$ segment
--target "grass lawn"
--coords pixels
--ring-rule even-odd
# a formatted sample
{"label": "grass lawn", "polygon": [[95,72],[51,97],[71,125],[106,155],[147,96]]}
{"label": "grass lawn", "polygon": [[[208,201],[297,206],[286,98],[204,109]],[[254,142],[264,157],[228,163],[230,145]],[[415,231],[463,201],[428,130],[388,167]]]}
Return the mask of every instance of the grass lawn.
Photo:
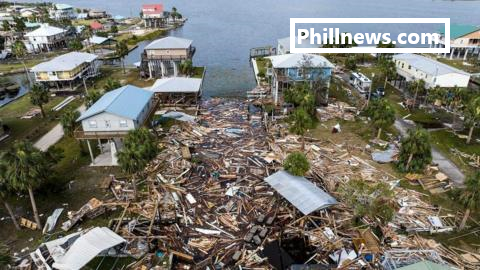
{"label": "grass lawn", "polygon": [[271,67],[271,61],[269,59],[260,57],[255,59],[257,63],[258,71],[260,73],[266,74],[268,66],[269,67]]}
{"label": "grass lawn", "polygon": [[[308,135],[318,139],[329,140],[334,143],[346,146],[351,146],[364,147],[370,139],[374,138],[376,133],[369,125],[359,120],[351,122],[340,120],[331,120],[323,123],[319,123],[316,128],[310,131]],[[475,247],[479,245],[480,241],[478,237],[470,237],[473,235],[463,235],[469,232],[477,229],[474,223],[468,223],[471,227],[459,232],[443,233],[433,234],[421,233],[423,237],[431,238],[445,245],[452,246],[468,250],[475,250]],[[429,202],[433,205],[441,206],[442,211],[447,210],[454,215],[458,211],[463,211],[463,207],[454,199],[452,191],[441,194],[431,194],[427,191],[423,190],[421,186],[411,185],[407,180],[402,180],[400,184],[401,187],[417,191],[426,195],[421,199]],[[368,162],[375,167],[391,174],[399,179],[405,179],[404,174],[398,172],[395,168],[393,164],[380,164],[373,162]],[[331,134],[331,129],[336,123],[340,123],[343,132]],[[371,160],[370,155],[359,152],[354,154],[365,160]],[[480,220],[480,213],[476,212],[471,215],[476,220]],[[477,150],[480,145],[477,145]]]}
{"label": "grass lawn", "polygon": [[457,149],[465,153],[470,154],[480,155],[480,143],[476,142],[475,143],[475,139],[480,138],[480,129],[476,129],[471,144],[466,144],[466,140],[462,139],[455,135],[452,131],[448,130],[439,130],[430,132],[433,144],[443,153],[451,159],[455,164],[461,168],[461,170],[467,173],[473,173],[476,169],[466,164],[461,158],[453,154],[450,149]]}
{"label": "grass lawn", "polygon": [[465,71],[469,73],[480,73],[480,68],[479,66],[475,66],[471,64],[469,64],[465,65],[463,60],[457,59],[453,59],[451,60],[447,58],[439,57],[441,58],[436,58],[438,61],[446,64],[459,69]]}
{"label": "grass lawn", "polygon": [[147,40],[152,40],[164,35],[165,35],[166,31],[164,30],[155,30],[144,35],[138,36],[128,33],[121,34],[115,37],[116,40],[121,41],[126,41],[128,45],[135,45],[139,43],[140,42]]}
{"label": "grass lawn", "polygon": [[[55,146],[63,150],[64,157],[58,162],[54,168],[55,173],[50,182],[40,189],[35,192],[37,204],[41,218],[45,222],[46,218],[57,208],[65,208],[56,226],[55,234],[65,234],[60,228],[62,222],[67,221],[67,211],[76,211],[93,197],[95,197],[100,200],[104,200],[112,196],[109,191],[100,189],[99,186],[103,178],[111,174],[120,175],[120,169],[115,167],[108,168],[94,167],[89,167],[90,160],[88,152],[85,145],[81,145],[78,141],[72,138],[64,137]],[[46,240],[48,236],[42,236],[41,232],[24,229],[19,232],[14,232],[14,228],[9,220],[0,221],[0,238],[8,241],[13,250],[17,251],[28,246],[32,250],[36,248],[41,242]],[[30,203],[27,195],[11,196],[9,200],[18,216],[27,218],[33,220]],[[78,227],[86,228],[99,225],[106,226],[110,218],[117,217],[118,213],[112,213],[99,217],[94,220],[87,220],[71,230],[69,233],[75,232]],[[3,207],[0,210],[0,216],[7,216]]]}
{"label": "grass lawn", "polygon": [[153,85],[154,80],[145,80],[140,78],[138,69],[134,68],[126,68],[125,74],[123,72],[123,68],[119,67],[102,67],[101,75],[94,83],[93,89],[95,89],[98,91],[103,91],[104,86],[106,82],[109,78],[120,81],[121,85],[131,84],[140,87],[147,87]]}
{"label": "grass lawn", "polygon": [[34,142],[46,133],[58,123],[59,116],[67,109],[73,109],[79,107],[83,101],[80,99],[76,99],[59,112],[52,112],[51,109],[62,101],[65,97],[51,97],[50,102],[44,106],[47,116],[44,120],[40,115],[30,119],[21,119],[19,118],[31,109],[37,107],[30,103],[30,97],[28,93],[22,97],[0,108],[0,117],[3,123],[9,127],[11,131],[10,136],[8,139],[0,143],[0,150],[4,149],[10,145],[15,140],[27,139]]}
{"label": "grass lawn", "polygon": [[[18,72],[24,72],[24,67],[22,63],[12,63],[8,64],[1,64],[0,67],[0,73],[6,73],[15,71]],[[31,60],[25,61],[25,65],[29,68],[34,66],[40,63],[45,61],[45,59],[35,59]]]}
{"label": "grass lawn", "polygon": [[203,78],[204,73],[205,69],[205,67],[194,67],[194,71],[192,77],[195,78]]}
{"label": "grass lawn", "polygon": [[[58,50],[60,51],[56,51],[45,53],[43,53],[39,55],[35,55],[33,59],[28,59],[24,60],[25,64],[28,68],[30,68],[40,63],[48,60],[54,57],[68,52],[65,50]],[[24,68],[23,64],[21,62],[17,63],[2,63],[0,66],[0,73],[10,72],[14,71],[19,72],[24,72]]]}

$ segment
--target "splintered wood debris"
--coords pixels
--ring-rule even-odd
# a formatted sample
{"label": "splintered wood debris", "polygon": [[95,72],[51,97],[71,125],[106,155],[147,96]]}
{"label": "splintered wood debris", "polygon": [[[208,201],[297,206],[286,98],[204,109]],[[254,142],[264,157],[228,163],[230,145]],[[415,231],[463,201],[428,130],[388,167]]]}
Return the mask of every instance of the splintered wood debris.
{"label": "splintered wood debris", "polygon": [[[202,104],[196,123],[178,123],[162,134],[159,146],[162,150],[144,171],[144,182],[139,181],[138,195],[133,199],[131,182],[112,178],[108,187],[115,198],[102,202],[92,201],[71,215],[72,220],[63,227],[70,228],[89,211],[114,205],[120,209],[119,217],[111,220],[109,227],[129,242],[128,252],[138,260],[129,267],[133,269],[149,269],[160,264],[165,269],[232,269],[239,266],[246,269],[271,269],[277,263],[269,250],[285,253],[296,263],[320,264],[328,267],[348,269],[377,269],[381,264],[382,254],[400,249],[435,249],[443,260],[458,267],[476,268],[479,257],[445,247],[416,235],[418,231],[439,232],[454,230],[459,219],[446,209],[439,209],[425,202],[423,194],[400,188],[395,177],[373,166],[361,146],[334,143],[328,140],[307,139],[305,152],[311,164],[307,179],[337,199],[339,203],[328,208],[304,215],[270,187],[263,179],[280,170],[287,154],[300,149],[301,141],[297,136],[287,135],[285,124],[269,123],[267,134],[262,113],[249,113],[248,103],[234,100],[211,99]],[[396,214],[392,222],[382,226],[377,220],[362,218],[364,225],[360,228],[352,224],[354,213],[338,196],[337,187],[353,179],[360,179],[372,183],[382,181],[389,184],[395,192]],[[169,263],[155,264],[159,251],[167,255]],[[350,118],[353,108],[345,108],[337,117]]]}

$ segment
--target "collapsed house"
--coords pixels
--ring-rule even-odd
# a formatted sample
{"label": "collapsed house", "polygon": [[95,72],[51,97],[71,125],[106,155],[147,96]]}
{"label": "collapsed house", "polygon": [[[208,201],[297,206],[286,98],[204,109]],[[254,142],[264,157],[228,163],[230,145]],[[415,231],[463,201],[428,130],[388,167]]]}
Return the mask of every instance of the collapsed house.
{"label": "collapsed house", "polygon": [[[349,143],[337,144],[328,139],[322,140],[307,137],[305,151],[312,167],[306,177],[295,177],[282,170],[282,163],[288,154],[301,148],[301,140],[298,136],[286,135],[287,126],[282,123],[266,123],[263,114],[250,108],[249,104],[235,100],[211,99],[202,104],[199,115],[195,118],[173,113],[174,118],[182,119],[160,133],[159,145],[163,149],[146,168],[137,196],[132,196],[133,187],[132,180],[109,177],[101,185],[112,193],[100,203],[96,200],[91,201],[79,210],[69,214],[66,230],[70,230],[83,219],[96,217],[103,207],[117,209],[120,216],[110,219],[108,227],[128,243],[125,252],[138,260],[127,267],[134,269],[207,269],[257,268],[298,269],[380,269],[388,264],[394,265],[388,270],[415,264],[425,259],[447,267],[478,269],[480,262],[473,260],[475,256],[421,237],[415,232],[424,231],[440,233],[456,226],[458,216],[425,202],[421,193],[399,187],[397,178],[371,165],[370,153],[363,153],[365,147]],[[351,206],[347,205],[338,194],[338,188],[353,179],[372,183],[385,182],[394,192],[395,219],[384,225],[373,217],[360,216],[361,228],[351,223],[358,218]],[[418,260],[404,259],[414,255]]]}
{"label": "collapsed house", "polygon": [[39,269],[51,270],[55,269],[62,270],[75,270],[80,269],[86,265],[97,256],[122,256],[126,240],[105,227],[95,227],[95,228],[71,234],[61,238],[44,243],[36,250],[30,254],[33,264]]}

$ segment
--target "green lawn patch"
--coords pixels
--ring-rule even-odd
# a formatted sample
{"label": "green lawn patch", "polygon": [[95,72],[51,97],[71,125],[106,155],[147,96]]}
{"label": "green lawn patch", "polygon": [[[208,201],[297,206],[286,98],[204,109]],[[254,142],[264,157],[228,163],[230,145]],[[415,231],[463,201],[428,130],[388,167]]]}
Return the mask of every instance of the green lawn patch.
{"label": "green lawn patch", "polygon": [[465,153],[472,154],[480,155],[480,143],[476,143],[475,139],[480,137],[480,132],[477,128],[475,136],[471,144],[466,144],[466,140],[462,139],[455,135],[452,131],[448,130],[439,130],[430,132],[432,141],[436,148],[444,154],[465,172],[468,174],[473,172],[474,168],[465,163],[461,158],[453,154],[450,149],[457,149]]}
{"label": "green lawn patch", "polygon": [[6,149],[13,141],[18,140],[26,139],[34,142],[44,135],[58,123],[58,119],[63,112],[67,109],[77,109],[83,102],[83,100],[77,98],[60,111],[55,113],[51,109],[62,101],[65,97],[51,97],[50,102],[44,106],[47,117],[43,119],[40,115],[30,119],[21,119],[20,117],[33,108],[38,108],[30,103],[30,96],[28,93],[22,97],[0,108],[0,115],[3,123],[9,127],[11,132],[8,139],[0,143],[0,150]]}
{"label": "green lawn patch", "polygon": [[261,57],[254,59],[256,60],[259,74],[262,74],[260,73],[266,74],[267,72],[267,68],[270,67],[271,67],[271,61],[269,59]]}
{"label": "green lawn patch", "polygon": [[194,67],[193,73],[192,77],[195,78],[203,78],[203,76],[205,71],[205,67]]}
{"label": "green lawn patch", "polygon": [[471,64],[465,65],[464,66],[464,61],[459,59],[452,59],[452,60],[445,58],[439,57],[441,58],[437,58],[438,61],[446,64],[451,66],[469,73],[480,73],[480,66],[476,66]]}

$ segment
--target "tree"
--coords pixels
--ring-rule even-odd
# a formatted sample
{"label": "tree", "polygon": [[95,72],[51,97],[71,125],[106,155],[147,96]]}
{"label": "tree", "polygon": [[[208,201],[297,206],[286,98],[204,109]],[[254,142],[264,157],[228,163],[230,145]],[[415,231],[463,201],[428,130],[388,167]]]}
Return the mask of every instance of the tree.
{"label": "tree", "polygon": [[300,83],[289,87],[285,92],[284,95],[285,102],[293,104],[296,107],[301,107],[305,109],[309,114],[314,114],[315,104],[315,98],[312,93],[310,89],[310,85],[307,83]]}
{"label": "tree", "polygon": [[351,57],[346,58],[345,63],[345,68],[346,68],[353,71],[357,69],[357,62],[355,58],[356,57],[351,56]]}
{"label": "tree", "polygon": [[175,23],[177,18],[181,18],[181,16],[178,12],[177,8],[176,7],[172,7],[172,9],[170,13],[170,15],[174,22]]}
{"label": "tree", "polygon": [[49,158],[42,152],[34,147],[32,143],[27,141],[17,141],[4,153],[2,158],[5,164],[5,180],[11,188],[21,192],[28,191],[35,220],[39,228],[42,229],[42,224],[38,212],[34,195],[34,190],[36,189],[52,174],[51,169],[52,165]]}
{"label": "tree", "polygon": [[9,22],[5,20],[6,21],[3,21],[2,25],[3,31],[7,32],[10,31],[11,28]]}
{"label": "tree", "polygon": [[110,28],[110,32],[115,34],[118,33],[118,27],[115,25],[114,25]]}
{"label": "tree", "polygon": [[79,51],[83,49],[83,45],[79,39],[75,39],[71,40],[68,44],[68,48],[72,50]]}
{"label": "tree", "polygon": [[77,121],[76,121],[80,116],[80,112],[79,112],[75,110],[68,110],[61,116],[60,120],[64,133],[65,134],[70,137],[73,137],[74,133],[74,131],[77,125]]}
{"label": "tree", "polygon": [[101,94],[100,92],[96,91],[89,91],[89,92],[86,96],[86,104],[87,108],[91,107],[94,103],[100,99],[102,95]]}
{"label": "tree", "polygon": [[382,75],[385,77],[384,85],[384,89],[386,89],[387,84],[388,80],[395,77],[397,73],[396,72],[396,66],[394,62],[388,59],[383,58],[380,62],[380,67]]}
{"label": "tree", "polygon": [[121,60],[123,68],[123,72],[126,73],[124,59],[127,54],[128,56],[129,50],[126,41],[119,41],[121,42],[117,42],[115,52],[116,50],[116,54]]}
{"label": "tree", "polygon": [[193,73],[193,64],[191,60],[184,60],[180,65],[180,69],[181,73],[186,74],[184,75],[191,76]]}
{"label": "tree", "polygon": [[25,23],[24,22],[21,18],[17,17],[14,17],[15,27],[16,32],[20,32],[20,33],[25,31],[26,27]]}
{"label": "tree", "polygon": [[28,70],[23,59],[25,56],[27,52],[25,45],[22,41],[17,40],[12,46],[12,51],[15,56],[16,56],[17,60],[20,60],[24,68],[25,73],[27,78],[29,82],[29,84],[31,84],[31,80],[29,75]]}
{"label": "tree", "polygon": [[397,165],[398,169],[403,172],[420,172],[424,170],[427,165],[431,163],[432,159],[430,137],[428,132],[424,129],[416,129],[408,131],[408,136],[403,138],[401,141],[401,145],[400,149],[399,158]]}
{"label": "tree", "polygon": [[21,230],[15,215],[11,208],[11,207],[7,200],[7,195],[11,192],[8,188],[8,184],[6,181],[5,176],[6,168],[5,164],[0,163],[0,199],[3,203],[5,208],[10,216],[14,225],[17,230]]}
{"label": "tree", "polygon": [[104,91],[107,92],[120,88],[122,86],[120,82],[117,80],[110,78],[108,78],[104,85]]}
{"label": "tree", "polygon": [[378,129],[377,138],[380,139],[382,129],[385,129],[391,126],[395,121],[395,110],[390,105],[388,101],[384,99],[380,99],[378,100],[374,100],[370,102],[366,110],[366,113],[370,118],[374,127]]}
{"label": "tree", "polygon": [[378,182],[374,184],[368,184],[366,181],[353,179],[348,182],[340,186],[338,192],[342,200],[349,206],[354,209],[355,216],[360,217],[364,217],[366,216],[372,219],[379,219],[382,224],[386,224],[393,219],[395,212],[394,207],[395,203],[394,198],[394,193],[386,182]]}
{"label": "tree", "polygon": [[11,257],[10,251],[7,245],[2,242],[0,244],[0,268],[3,269],[8,269],[9,265],[13,262],[12,255]]}
{"label": "tree", "polygon": [[471,141],[473,133],[475,127],[480,124],[480,97],[476,97],[469,102],[465,108],[464,113],[465,120],[465,124],[469,129],[468,137],[467,140],[467,144],[471,143]]}
{"label": "tree", "polygon": [[[394,48],[397,46],[391,42],[387,43],[383,41],[381,41],[377,46],[377,48]],[[390,53],[380,53],[382,54],[378,54],[378,58],[381,62],[382,61],[387,59],[387,55],[388,56],[394,55]]]}
{"label": "tree", "polygon": [[43,106],[44,104],[48,103],[49,99],[49,94],[48,90],[43,87],[42,85],[38,84],[34,84],[30,92],[30,98],[31,104],[36,105],[34,106],[39,106],[43,118],[47,117],[46,116]]}
{"label": "tree", "polygon": [[124,146],[122,150],[118,152],[118,161],[122,170],[132,176],[132,184],[134,188],[134,194],[137,195],[136,177],[157,154],[158,152],[158,147],[155,139],[148,129],[144,128],[130,130],[124,140]]}
{"label": "tree", "polygon": [[305,176],[305,175],[308,171],[310,169],[310,165],[306,157],[303,153],[299,152],[294,152],[290,154],[289,154],[285,160],[284,159],[283,168],[291,174],[297,176]]}
{"label": "tree", "polygon": [[466,211],[459,228],[461,230],[463,230],[467,221],[471,211],[474,210],[480,209],[480,171],[476,171],[474,174],[469,176],[465,182],[465,189],[457,191],[457,196],[461,204],[465,207]]}
{"label": "tree", "polygon": [[426,82],[422,79],[411,82],[408,86],[408,91],[412,94],[413,92],[414,96],[413,101],[411,108],[415,108],[417,99],[419,94],[424,94],[426,90],[425,83]]}
{"label": "tree", "polygon": [[310,115],[311,114],[308,114],[304,108],[300,107],[301,108],[297,108],[289,117],[288,120],[290,124],[290,132],[292,132],[297,135],[301,136],[302,143],[302,147],[301,148],[303,152],[305,149],[305,140],[304,136],[306,132],[310,129],[314,127],[314,121]]}

